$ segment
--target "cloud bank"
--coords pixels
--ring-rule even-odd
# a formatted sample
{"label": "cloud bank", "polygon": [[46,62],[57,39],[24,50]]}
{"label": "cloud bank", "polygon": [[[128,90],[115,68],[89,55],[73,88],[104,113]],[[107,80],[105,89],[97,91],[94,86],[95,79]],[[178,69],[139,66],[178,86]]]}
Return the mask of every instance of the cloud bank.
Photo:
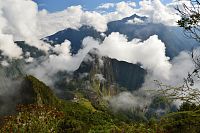
{"label": "cloud bank", "polygon": [[[137,3],[133,2],[127,2],[123,1],[118,3],[105,3],[99,6],[96,11],[90,11],[84,10],[82,6],[81,5],[69,7],[62,11],[53,13],[49,13],[45,10],[41,11],[39,11],[38,16],[38,24],[40,33],[40,37],[44,37],[48,35],[50,35],[58,31],[68,28],[72,28],[77,29],[83,25],[86,25],[93,26],[97,31],[104,32],[107,30],[107,23],[111,21],[119,20],[125,17],[128,17],[134,14],[138,14],[142,16],[146,16],[149,17],[149,22],[156,23],[161,23],[167,25],[173,26],[176,25],[176,22],[179,18],[174,9],[174,6],[171,6],[172,4],[175,5],[179,3],[174,2],[170,4],[166,5],[162,4],[160,0],[143,0],[139,2],[139,7],[137,7]],[[113,11],[109,12],[105,11],[110,8],[114,8]]]}
{"label": "cloud bank", "polygon": [[0,0],[0,50],[2,51],[3,55],[8,56],[10,59],[15,58],[21,58],[22,52],[21,48],[20,48],[13,42],[20,40],[24,40],[30,45],[46,51],[49,49],[49,46],[41,41],[39,41],[37,30],[37,22],[38,20],[37,15],[38,11],[37,4],[31,0]]}
{"label": "cloud bank", "polygon": [[[29,74],[33,74],[40,79],[43,80],[47,77],[53,77],[57,72],[62,71],[66,71],[71,72],[77,70],[83,60],[87,54],[91,49],[95,48],[99,49],[99,50],[102,55],[122,61],[124,61],[135,64],[140,63],[141,65],[155,76],[159,76],[165,79],[169,79],[169,72],[171,68],[171,65],[169,61],[169,57],[165,57],[165,47],[164,43],[160,41],[156,35],[150,37],[150,38],[143,42],[138,39],[133,39],[132,41],[128,41],[125,35],[123,35],[116,32],[109,34],[102,43],[96,40],[91,37],[87,37],[83,40],[82,47],[76,55],[71,55],[70,50],[70,42],[67,40],[60,45],[56,45],[51,49],[55,52],[53,54],[51,53],[46,57],[41,59],[40,63],[36,62],[36,66],[32,64],[28,67]],[[50,81],[46,80],[46,83],[50,83]]]}
{"label": "cloud bank", "polygon": [[85,25],[93,26],[97,31],[103,32],[107,30],[107,23],[111,21],[121,19],[136,13],[143,15],[148,16],[151,22],[156,23],[162,23],[170,25],[177,19],[177,15],[173,14],[171,6],[164,5],[158,0],[143,0],[139,2],[139,8],[135,6],[138,4],[134,2],[124,2],[124,1],[117,3],[106,3],[98,7],[98,9],[103,9],[114,8],[114,11],[110,12],[102,13],[98,11],[87,11],[83,9],[81,5],[75,6],[71,6],[60,12],[50,13],[45,10],[38,11],[38,6],[34,1],[30,0],[0,0],[0,43],[0,49],[4,55],[9,57],[10,59],[15,58],[21,58],[22,50],[14,42],[18,40],[24,40],[30,45],[38,48],[47,52],[52,47],[39,40],[40,38],[45,37],[54,33],[61,30],[68,28],[72,28],[77,29],[82,26]]}

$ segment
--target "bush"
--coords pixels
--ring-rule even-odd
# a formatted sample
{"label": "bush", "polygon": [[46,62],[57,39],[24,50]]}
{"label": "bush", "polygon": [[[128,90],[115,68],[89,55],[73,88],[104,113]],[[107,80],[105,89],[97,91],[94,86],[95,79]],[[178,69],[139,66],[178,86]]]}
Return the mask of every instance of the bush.
{"label": "bush", "polygon": [[30,133],[34,132],[41,133],[47,132],[45,133],[52,132],[58,132],[59,128],[59,126],[63,121],[64,116],[63,112],[57,111],[57,109],[46,105],[36,105],[32,104],[32,105],[23,106],[23,105],[18,106],[17,109],[20,112],[15,116],[9,116],[4,118],[4,123],[0,130],[0,132],[11,132],[16,133],[20,132],[21,133],[25,133],[30,132]]}

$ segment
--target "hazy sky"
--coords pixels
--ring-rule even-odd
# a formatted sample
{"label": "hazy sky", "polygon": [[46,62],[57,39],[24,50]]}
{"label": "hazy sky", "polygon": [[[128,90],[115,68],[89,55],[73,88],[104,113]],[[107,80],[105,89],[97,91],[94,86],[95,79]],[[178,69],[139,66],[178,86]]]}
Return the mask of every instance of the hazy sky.
{"label": "hazy sky", "polygon": [[[85,8],[89,10],[93,10],[98,6],[104,3],[115,3],[123,1],[121,0],[32,0],[34,1],[39,4],[38,5],[38,6],[40,10],[43,9],[45,9],[49,11],[49,12],[53,12],[62,10],[70,6],[81,5]],[[138,3],[141,0],[122,0],[125,1],[129,1]],[[164,3],[168,3],[172,1],[173,0],[160,0]]]}

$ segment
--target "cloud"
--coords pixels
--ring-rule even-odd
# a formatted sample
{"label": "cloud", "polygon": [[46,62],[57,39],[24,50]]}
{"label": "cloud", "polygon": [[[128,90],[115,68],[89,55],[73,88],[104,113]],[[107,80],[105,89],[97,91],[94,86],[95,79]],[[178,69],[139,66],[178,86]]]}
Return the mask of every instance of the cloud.
{"label": "cloud", "polygon": [[13,36],[8,34],[5,34],[3,30],[4,30],[4,29],[7,25],[7,21],[4,17],[3,14],[4,16],[4,12],[2,11],[3,7],[2,3],[0,6],[0,49],[2,52],[2,54],[8,56],[10,58],[20,58],[21,53],[22,55],[22,50],[15,44],[13,40]]}
{"label": "cloud", "polygon": [[[100,13],[96,11],[87,11],[82,8],[82,6],[73,6],[69,7],[63,11],[52,13],[50,13],[45,10],[39,11],[36,3],[31,0],[0,0],[0,49],[3,55],[8,56],[10,59],[15,58],[21,58],[22,53],[22,49],[14,43],[17,40],[24,40],[29,43],[29,45],[34,46],[47,52],[47,56],[35,60],[31,57],[25,60],[31,63],[26,68],[28,74],[32,74],[49,85],[53,85],[54,75],[60,71],[69,71],[67,72],[76,71],[89,51],[93,48],[98,48],[102,54],[121,61],[125,61],[133,64],[140,63],[142,67],[148,70],[148,74],[144,83],[143,88],[155,88],[155,84],[151,81],[158,79],[165,83],[174,85],[181,84],[183,79],[187,74],[187,72],[194,68],[189,55],[184,52],[170,62],[168,57],[165,54],[165,47],[164,43],[160,41],[156,35],[151,36],[147,40],[143,41],[136,39],[129,41],[127,39],[124,35],[117,33],[111,33],[102,43],[90,37],[85,38],[83,41],[83,47],[75,56],[70,53],[71,44],[67,39],[64,43],[56,45],[52,47],[39,40],[41,37],[45,37],[63,29],[70,28],[77,29],[82,26],[85,25],[93,26],[98,31],[103,32],[107,30],[107,24],[108,22],[124,18],[130,16],[135,13],[149,17],[149,21],[155,23],[161,23],[167,25],[174,25],[179,16],[175,14],[173,7],[176,3],[165,5],[160,2],[160,0],[143,0],[139,2],[139,8],[136,8],[136,2],[125,2],[123,1],[115,4],[109,3],[100,6],[101,9],[107,9],[111,7],[115,7],[115,11],[106,13]],[[137,95],[133,95],[130,93],[124,92],[113,98],[111,102],[115,107],[124,108],[126,104],[128,108],[134,106],[140,106],[140,103],[144,103],[143,99]],[[104,79],[105,78],[101,75],[96,74],[96,78]],[[7,66],[8,62],[2,60],[1,64]],[[140,22],[140,20],[135,19],[134,22]]]}
{"label": "cloud", "polygon": [[13,40],[13,36],[12,35],[8,35],[0,33],[0,50],[2,51],[2,55],[7,56],[11,59],[13,58],[16,59],[21,58],[22,50],[22,49],[17,46],[14,42]]}
{"label": "cloud", "polygon": [[144,15],[148,17],[149,17],[150,21],[150,22],[157,23],[161,23],[167,25],[173,26],[177,25],[176,23],[179,18],[180,18],[176,13],[173,7],[172,7],[162,4],[160,0],[143,0],[139,2],[139,4],[140,8],[135,10],[137,11],[136,12],[140,15]]}
{"label": "cloud", "polygon": [[175,57],[170,61],[171,67],[168,72],[169,74],[168,79],[164,78],[160,75],[156,75],[156,76],[149,73],[148,74],[145,79],[145,83],[144,83],[142,88],[145,89],[157,89],[158,87],[154,81],[155,80],[157,80],[162,83],[166,85],[177,86],[182,86],[184,83],[184,78],[186,78],[188,74],[189,73],[193,70],[194,70],[195,67],[190,54],[186,51],[182,51],[179,55]]}
{"label": "cloud", "polygon": [[91,37],[87,37],[83,39],[82,48],[76,55],[71,55],[70,50],[70,42],[67,40],[60,45],[56,45],[52,49],[55,54],[50,54],[45,58],[40,61],[39,65],[33,66],[35,65],[30,65],[28,69],[30,74],[33,74],[40,79],[43,80],[47,77],[51,77],[55,74],[60,71],[75,71],[80,65],[83,60],[87,54],[91,49],[95,48],[99,49],[99,50],[102,55],[117,59],[117,60],[124,61],[135,64],[139,63],[146,69],[154,75],[162,77],[167,79],[169,76],[169,72],[171,68],[171,64],[169,62],[169,58],[165,56],[165,44],[160,41],[156,35],[152,36],[147,40],[142,42],[137,39],[133,39],[132,41],[128,41],[125,35],[113,32],[115,33],[111,33],[101,44],[99,41],[95,40]]}
{"label": "cloud", "polygon": [[[139,1],[139,6],[137,7],[135,2],[127,2],[123,1],[118,3],[116,3],[113,5],[112,6],[114,7],[114,11],[105,13],[103,14],[106,18],[108,22],[121,19],[125,17],[128,17],[134,14],[137,14],[142,16],[146,16],[149,18],[149,22],[156,23],[160,23],[171,26],[175,26],[176,25],[176,21],[181,17],[175,13],[177,13],[174,8],[178,3],[180,6],[180,2],[173,2],[169,4],[165,5],[159,0],[141,0],[143,1]],[[110,7],[106,5],[110,3],[104,4],[106,7]],[[164,16],[166,17],[163,17]]]}
{"label": "cloud", "polygon": [[97,30],[101,32],[107,30],[107,22],[106,18],[99,13],[94,11],[90,12],[89,11],[85,11],[81,8],[83,7],[79,5],[80,6],[73,6],[69,7],[63,11],[53,13],[49,13],[45,10],[39,12],[38,17],[38,19],[40,34],[41,37],[46,37],[44,36],[50,35],[58,31],[68,28],[78,29],[80,27],[84,25],[87,25],[92,26]]}
{"label": "cloud", "polygon": [[67,40],[66,39],[64,43],[57,45],[51,49],[54,53],[49,53],[46,57],[42,57],[39,59],[34,61],[30,64],[26,66],[26,70],[28,74],[31,74],[35,76],[47,84],[53,86],[54,80],[54,75],[60,71],[63,71],[72,72],[78,69],[78,68],[85,57],[90,50],[95,47],[98,47],[99,43],[97,41],[89,40],[87,40],[87,39],[83,41],[83,49],[79,50],[78,54],[74,55],[70,54],[71,42]]}
{"label": "cloud", "polygon": [[146,96],[145,93],[145,92],[140,91],[136,91],[136,93],[126,92],[119,93],[118,95],[112,97],[109,101],[111,108],[115,111],[123,110],[124,111],[132,109],[134,109],[138,108],[142,110],[143,109],[148,106],[151,102],[151,98]]}
{"label": "cloud", "polygon": [[20,40],[25,40],[28,44],[36,47],[43,50],[47,51],[49,48],[49,46],[43,42],[39,40],[37,30],[37,15],[38,11],[37,4],[31,0],[0,0],[0,28],[0,48],[5,56],[8,56],[10,59],[15,58],[21,58],[22,53],[22,49],[15,44],[14,42]]}
{"label": "cloud", "polygon": [[123,2],[115,3],[115,10],[112,12],[105,13],[104,15],[106,18],[108,22],[122,19],[123,18],[128,17],[136,13],[134,7],[135,9],[136,3],[134,2],[129,2],[121,1]]}
{"label": "cloud", "polygon": [[13,35],[15,40],[29,40],[27,39],[32,38],[33,35],[36,34],[37,28],[37,13],[38,9],[37,8],[37,4],[30,0],[1,0],[2,5],[3,5],[1,9],[2,11],[3,17],[6,19],[7,25],[8,26],[4,27],[4,32],[8,34],[12,34]]}
{"label": "cloud", "polygon": [[106,18],[99,13],[95,12],[89,12],[87,11],[82,15],[81,20],[81,24],[83,25],[87,25],[92,26],[98,31],[103,32],[107,30],[107,22],[108,22]]}
{"label": "cloud", "polygon": [[[152,90],[157,91],[155,90],[160,89],[154,81],[155,80],[157,80],[163,84],[168,85],[174,87],[179,87],[183,85],[184,83],[184,78],[186,78],[188,73],[195,68],[194,64],[190,55],[187,51],[183,51],[176,57],[171,61],[170,60],[171,68],[169,71],[169,79],[163,78],[162,74],[160,75],[152,75],[152,73],[148,73],[148,74],[145,78],[145,82],[142,87],[138,90],[131,92],[123,92],[109,99],[111,106],[114,111],[123,110],[129,110],[132,108],[137,108],[144,109],[144,107],[148,107],[155,96],[155,93],[151,93],[147,90]],[[172,103],[178,107],[181,105],[182,101],[178,100],[174,101]],[[194,88],[199,88],[199,84],[195,84]],[[186,94],[190,92],[188,91],[184,92],[180,93],[182,94]]]}
{"label": "cloud", "polygon": [[106,4],[101,4],[101,5],[96,8],[98,9],[108,9],[114,7],[116,5],[113,3],[104,3]]}
{"label": "cloud", "polygon": [[172,25],[174,26],[179,17],[175,14],[174,9],[172,6],[168,6],[161,3],[160,0],[143,0],[139,2],[139,7],[136,7],[136,3],[134,2],[126,2],[124,1],[116,3],[105,3],[96,8],[101,10],[112,7],[114,8],[114,11],[101,13],[97,11],[88,11],[83,9],[81,5],[69,7],[62,11],[53,13],[49,13],[45,10],[40,11],[38,14],[38,28],[40,36],[40,37],[44,37],[48,35],[54,34],[56,32],[64,29],[69,28],[77,29],[82,26],[85,25],[93,26],[97,31],[103,32],[107,30],[107,24],[108,22],[117,20],[121,19],[125,17],[128,17],[134,14],[138,14],[144,16],[148,16],[150,21],[154,23],[162,23],[166,25]]}
{"label": "cloud", "polygon": [[[156,35],[152,36],[148,39],[147,40],[142,42],[137,39],[133,39],[132,41],[128,41],[126,37],[126,36],[123,35],[116,32],[113,32],[107,37],[105,39],[98,47],[100,51],[103,55],[109,56],[110,58],[114,58],[121,61],[124,61],[135,64],[137,63],[141,63],[144,68],[147,69],[156,75],[160,75],[164,77],[164,78],[168,78],[169,76],[169,71],[171,67],[171,65],[169,62],[169,57],[166,57],[165,52],[165,47],[164,43],[160,41]],[[83,40],[88,43],[94,42],[95,40],[91,38],[87,38]]]}
{"label": "cloud", "polygon": [[144,22],[144,21],[138,18],[134,18],[133,20],[129,20],[125,23],[130,24],[143,24]]}
{"label": "cloud", "polygon": [[116,10],[121,13],[125,12],[126,13],[124,14],[129,13],[133,12],[133,8],[137,5],[136,4],[135,2],[127,2],[123,1],[116,4]]}

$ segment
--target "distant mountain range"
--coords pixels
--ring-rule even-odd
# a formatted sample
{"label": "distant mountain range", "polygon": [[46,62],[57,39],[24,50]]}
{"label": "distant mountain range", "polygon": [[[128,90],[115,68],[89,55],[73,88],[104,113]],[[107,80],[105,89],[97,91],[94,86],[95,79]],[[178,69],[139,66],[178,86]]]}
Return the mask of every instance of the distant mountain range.
{"label": "distant mountain range", "polygon": [[[186,38],[186,37],[183,33],[182,29],[178,27],[172,27],[161,24],[150,23],[146,17],[141,17],[135,14],[131,16],[120,20],[110,22],[107,24],[108,28],[106,32],[103,33],[107,35],[108,35],[113,32],[118,32],[122,34],[126,35],[129,41],[135,38],[141,39],[142,41],[147,39],[151,36],[156,34],[161,41],[165,43],[166,47],[166,55],[172,58],[178,55],[180,51],[187,50],[191,50],[199,44],[194,40]],[[53,45],[56,44],[60,44],[66,40],[66,39],[70,41],[71,41],[71,53],[76,54],[81,47],[82,43],[82,41],[85,37],[90,36],[101,41],[105,38],[101,33],[97,31],[92,27],[87,26],[83,26],[77,30],[68,28],[68,29],[63,30],[56,33],[45,38]]]}

